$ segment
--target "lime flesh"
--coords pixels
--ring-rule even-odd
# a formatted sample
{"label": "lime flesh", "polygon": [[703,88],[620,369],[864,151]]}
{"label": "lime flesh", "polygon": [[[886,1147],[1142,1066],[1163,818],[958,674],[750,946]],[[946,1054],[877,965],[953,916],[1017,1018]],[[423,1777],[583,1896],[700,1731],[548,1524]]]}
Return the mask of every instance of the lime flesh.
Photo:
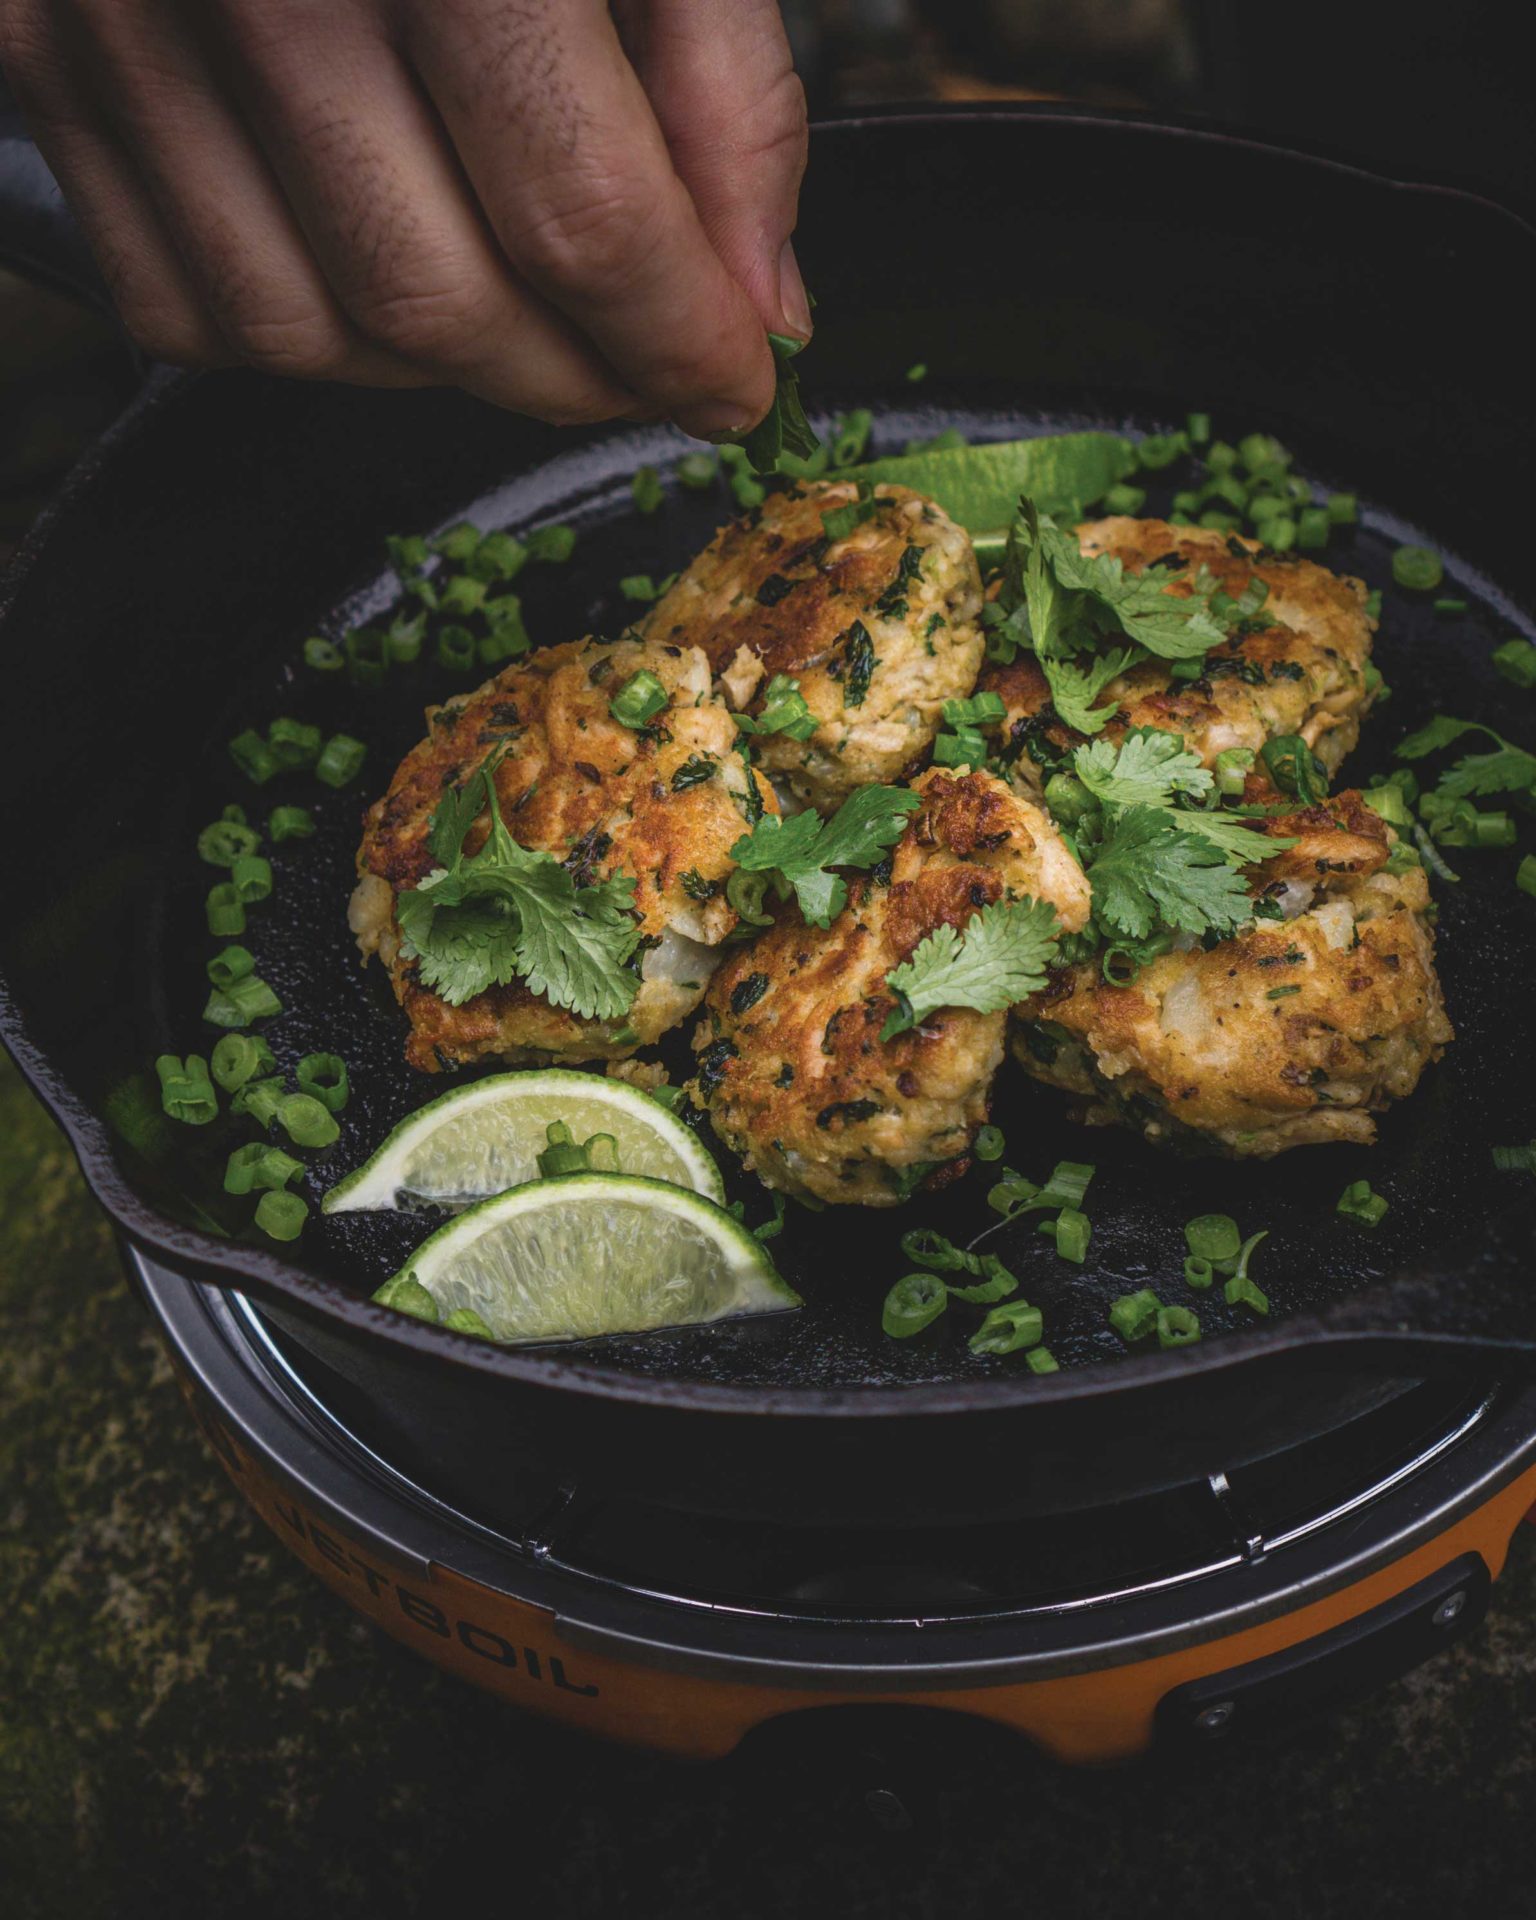
{"label": "lime flesh", "polygon": [[566,1340],[695,1325],[799,1305],[761,1244],[714,1202],[670,1183],[622,1175],[577,1174],[531,1183],[478,1204],[433,1234],[381,1294],[410,1276],[431,1296],[441,1318],[468,1309],[479,1315],[497,1342]]}
{"label": "lime flesh", "polygon": [[549,1124],[564,1121],[577,1143],[602,1133],[613,1136],[620,1172],[675,1183],[718,1201],[725,1197],[718,1167],[692,1131],[647,1094],[621,1080],[595,1074],[555,1069],[496,1075],[454,1091],[422,1108],[399,1124],[365,1164],[332,1188],[323,1202],[326,1213],[394,1208],[403,1202],[461,1208],[538,1178],[537,1155],[546,1148]]}

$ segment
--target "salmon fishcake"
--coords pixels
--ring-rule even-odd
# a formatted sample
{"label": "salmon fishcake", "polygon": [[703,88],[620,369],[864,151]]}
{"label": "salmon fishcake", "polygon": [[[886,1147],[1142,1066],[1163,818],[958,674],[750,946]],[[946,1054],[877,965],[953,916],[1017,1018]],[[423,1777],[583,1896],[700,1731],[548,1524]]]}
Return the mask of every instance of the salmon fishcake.
{"label": "salmon fishcake", "polygon": [[1266,830],[1296,842],[1251,871],[1255,894],[1285,917],[1262,920],[1215,946],[1162,953],[1121,986],[1106,982],[1097,959],[1063,970],[1015,1016],[1011,1050],[1030,1075],[1080,1097],[1089,1122],[1129,1124],[1148,1139],[1244,1157],[1268,1157],[1297,1145],[1335,1141],[1365,1145],[1375,1138],[1374,1114],[1408,1094],[1453,1037],[1435,968],[1429,892],[1421,867],[1387,868],[1393,834],[1354,792],[1265,823]]}
{"label": "salmon fishcake", "polygon": [[[801,800],[828,814],[862,785],[896,781],[922,761],[941,726],[943,702],[970,694],[982,661],[980,575],[969,537],[937,504],[901,486],[879,485],[864,503],[850,481],[792,485],[723,528],[658,602],[643,626],[649,639],[702,647],[719,684],[736,710],[759,718],[776,676],[793,678],[816,724],[808,739],[777,731],[754,736],[759,764]],[[861,517],[845,532],[825,529],[827,513],[854,506]]]}
{"label": "salmon fishcake", "polygon": [[[410,1021],[406,1060],[427,1073],[490,1058],[517,1064],[623,1058],[675,1026],[696,1007],[737,916],[724,897],[732,846],[775,799],[741,752],[733,719],[712,688],[707,661],[697,649],[626,638],[613,643],[593,638],[539,650],[478,688],[427,712],[428,734],[401,762],[387,792],[366,814],[350,921],[364,954],[379,953]],[[496,753],[493,777],[503,820],[520,847],[560,859],[580,887],[622,875],[633,879],[639,990],[621,1019],[584,1018],[513,979],[455,1005],[423,984],[397,921],[397,896],[421,883],[439,864],[428,842],[430,824],[446,793],[461,787]],[[609,702],[637,673],[653,674],[666,702],[638,729],[614,719]],[[464,842],[470,855],[483,846],[491,828],[484,811]]]}
{"label": "salmon fishcake", "polygon": [[[1082,552],[1117,556],[1131,575],[1174,558],[1184,576],[1170,578],[1169,597],[1188,598],[1193,572],[1203,568],[1234,601],[1255,577],[1269,588],[1260,612],[1205,657],[1205,672],[1194,681],[1177,680],[1162,659],[1145,660],[1109,683],[1101,700],[1117,699],[1121,706],[1103,731],[1110,740],[1137,726],[1178,733],[1208,767],[1224,749],[1258,749],[1277,735],[1300,735],[1332,775],[1358,738],[1360,721],[1373,699],[1367,671],[1376,622],[1367,610],[1365,585],[1294,554],[1265,554],[1256,541],[1153,519],[1116,517],[1080,525],[1076,531]],[[1045,778],[1081,738],[1055,716],[1045,676],[1033,655],[1021,653],[1012,663],[985,667],[977,687],[1002,697],[1001,752],[1027,790],[1040,792]]]}
{"label": "salmon fishcake", "polygon": [[894,1205],[924,1180],[958,1168],[987,1116],[991,1083],[1003,1056],[1006,1014],[945,1007],[886,1041],[880,1032],[898,1003],[885,978],[937,927],[964,928],[978,910],[1002,899],[1047,901],[1069,932],[1086,924],[1090,894],[1083,873],[1045,812],[987,773],[951,774],[933,769],[914,785],[923,802],[889,856],[889,869],[849,878],[847,905],[826,930],[804,925],[793,904],[780,910],[773,926],[749,945],[737,948],[713,979],[695,1041],[698,1070],[690,1089],[721,1137],[769,1186],[828,1202]]}

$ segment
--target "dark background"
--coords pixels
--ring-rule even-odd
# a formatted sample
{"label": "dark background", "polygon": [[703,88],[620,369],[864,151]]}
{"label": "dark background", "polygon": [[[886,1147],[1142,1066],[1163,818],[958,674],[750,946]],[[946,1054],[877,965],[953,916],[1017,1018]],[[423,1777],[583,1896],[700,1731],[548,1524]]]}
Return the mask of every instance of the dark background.
{"label": "dark background", "polygon": [[[1523,1529],[1483,1634],[1396,1686],[1262,1749],[1231,1745],[1197,1764],[1162,1760],[1106,1774],[1064,1774],[1019,1749],[945,1729],[901,1746],[887,1768],[919,1815],[911,1833],[885,1833],[864,1802],[880,1766],[776,1749],[701,1771],[605,1748],[496,1709],[374,1635],[296,1567],[234,1500],[193,1432],[64,1145],[7,1066],[0,1066],[0,1911],[29,1917],[406,1915],[479,1899],[525,1911],[612,1915],[1285,1914],[1503,1916],[1536,1912],[1536,1531]],[[1386,170],[1455,181],[1536,205],[1528,77],[1513,53],[1513,7],[1135,0],[787,0],[799,58],[817,112],[882,100],[1055,96],[1208,116],[1353,155]],[[108,329],[0,274],[0,542],[12,544],[69,460],[130,389],[133,373]]]}

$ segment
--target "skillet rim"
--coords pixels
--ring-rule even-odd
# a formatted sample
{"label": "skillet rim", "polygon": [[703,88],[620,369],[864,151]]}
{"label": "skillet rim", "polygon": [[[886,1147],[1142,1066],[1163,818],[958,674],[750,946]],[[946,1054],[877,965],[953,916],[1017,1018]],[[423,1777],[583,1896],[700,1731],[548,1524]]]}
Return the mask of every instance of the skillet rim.
{"label": "skillet rim", "polygon": [[[1327,1350],[1380,1349],[1386,1365],[1406,1351],[1464,1347],[1470,1358],[1481,1350],[1477,1338],[1402,1325],[1350,1326],[1347,1322],[1407,1282],[1438,1277],[1419,1263],[1316,1312],[1226,1335],[1205,1347],[1126,1355],[1113,1363],[1040,1376],[1013,1372],[961,1381],[787,1386],[725,1384],[636,1373],[584,1360],[582,1347],[498,1348],[396,1313],[256,1247],[179,1225],[139,1196],[121,1169],[111,1135],[98,1114],[79,1098],[29,1034],[25,1015],[4,972],[0,970],[0,1041],[70,1144],[90,1192],[120,1233],[185,1277],[267,1298],[307,1317],[391,1342],[439,1366],[464,1366],[533,1389],[667,1409],[845,1419],[1011,1412],[1025,1403],[1078,1401],[1256,1364],[1301,1346]],[[1536,227],[1523,214],[1477,190],[1385,174],[1327,151],[1226,129],[1206,119],[1038,102],[958,102],[877,108],[814,122],[812,136],[893,125],[929,131],[948,126],[1040,123],[1099,127],[1240,149],[1351,178],[1371,189],[1431,196],[1492,212],[1536,243]],[[18,592],[42,557],[54,525],[108,472],[118,452],[206,381],[231,378],[229,373],[154,369],[117,419],[88,447],[35,519],[0,579],[0,633]],[[1511,1208],[1528,1223],[1531,1207]]]}

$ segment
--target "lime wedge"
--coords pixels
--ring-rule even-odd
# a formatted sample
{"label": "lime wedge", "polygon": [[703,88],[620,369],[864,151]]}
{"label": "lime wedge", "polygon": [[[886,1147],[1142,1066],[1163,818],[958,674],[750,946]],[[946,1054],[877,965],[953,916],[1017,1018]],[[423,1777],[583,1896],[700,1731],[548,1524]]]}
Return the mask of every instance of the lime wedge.
{"label": "lime wedge", "polygon": [[577,1143],[602,1133],[613,1137],[620,1172],[670,1182],[723,1202],[724,1190],[718,1167],[692,1131],[648,1095],[620,1079],[570,1070],[537,1070],[496,1075],[455,1090],[426,1105],[397,1126],[371,1157],[327,1193],[322,1208],[327,1213],[427,1204],[459,1209],[538,1178],[537,1155],[546,1148],[549,1124],[563,1120]]}
{"label": "lime wedge", "polygon": [[473,1312],[498,1342],[565,1340],[700,1324],[800,1305],[759,1242],[714,1202],[667,1182],[623,1175],[581,1173],[533,1182],[487,1200],[440,1228],[374,1297],[422,1316],[425,1290],[441,1319]]}

